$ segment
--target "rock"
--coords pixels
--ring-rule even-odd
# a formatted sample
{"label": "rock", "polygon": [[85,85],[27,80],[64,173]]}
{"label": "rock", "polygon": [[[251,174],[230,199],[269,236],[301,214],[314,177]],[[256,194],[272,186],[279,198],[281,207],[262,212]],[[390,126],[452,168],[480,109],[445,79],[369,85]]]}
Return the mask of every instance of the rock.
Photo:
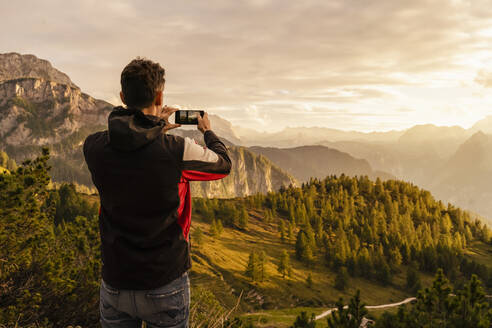
{"label": "rock", "polygon": [[193,195],[204,197],[239,197],[251,195],[257,193],[266,193],[272,191],[277,191],[282,186],[286,187],[291,184],[298,185],[297,180],[281,169],[263,156],[254,153],[244,147],[230,146],[229,151],[232,162],[232,169],[230,175],[223,179],[209,182],[192,182],[191,185]]}
{"label": "rock", "polygon": [[52,67],[51,63],[46,60],[37,58],[36,56],[30,54],[22,55],[18,53],[12,52],[8,53],[0,54],[0,82],[2,81],[28,77],[38,78],[46,81],[50,81],[68,85],[78,89],[78,88],[70,79],[66,74]]}

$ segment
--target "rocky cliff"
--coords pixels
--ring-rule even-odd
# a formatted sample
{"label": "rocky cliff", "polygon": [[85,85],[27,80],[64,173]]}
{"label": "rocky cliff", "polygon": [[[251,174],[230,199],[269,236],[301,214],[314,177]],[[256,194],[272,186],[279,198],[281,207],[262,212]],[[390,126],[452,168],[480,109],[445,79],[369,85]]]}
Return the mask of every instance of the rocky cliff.
{"label": "rocky cliff", "polygon": [[222,197],[239,196],[245,196],[257,193],[266,193],[270,191],[276,191],[282,186],[299,185],[295,178],[288,174],[262,155],[258,155],[243,147],[231,146],[229,149],[230,157],[232,161],[232,169],[229,176],[220,180],[208,182],[191,182],[192,194],[195,196]]}
{"label": "rocky cliff", "polygon": [[24,77],[0,82],[0,145],[5,146],[36,145],[57,144],[82,128],[106,125],[108,112],[112,109],[112,105],[104,101],[94,99],[73,86],[31,77]]}
{"label": "rocky cliff", "polygon": [[30,77],[37,78],[62,84],[66,84],[78,89],[78,88],[70,79],[66,74],[52,67],[51,63],[46,60],[38,58],[36,56],[29,54],[22,55],[18,53],[12,52],[10,53],[0,54],[0,82],[3,81],[26,77]]}
{"label": "rocky cliff", "polygon": [[[213,121],[211,121],[213,129],[227,147],[229,151],[229,155],[232,161],[232,169],[229,176],[220,180],[208,182],[192,182],[191,187],[193,196],[212,197],[226,197],[245,196],[257,193],[264,193],[277,190],[282,186],[286,187],[291,184],[296,185],[300,184],[295,178],[266,157],[260,154],[256,154],[248,148],[235,145],[226,138],[224,138],[221,132],[216,130]],[[196,140],[199,144],[204,145],[202,133],[196,130],[190,130],[177,129],[169,131],[169,133],[183,137],[188,137]],[[229,139],[231,134],[225,133]]]}
{"label": "rocky cliff", "polygon": [[83,141],[87,135],[96,131],[105,129],[107,125],[107,117],[113,106],[105,101],[95,99],[81,91],[70,79],[67,75],[52,67],[48,61],[40,59],[32,55],[21,55],[16,53],[0,54],[0,149],[4,150],[20,164],[25,158],[32,158],[40,154],[40,146],[50,146],[52,155],[51,161],[52,169],[51,173],[55,181],[73,181],[86,185],[91,185],[90,177],[84,162],[81,147]]}

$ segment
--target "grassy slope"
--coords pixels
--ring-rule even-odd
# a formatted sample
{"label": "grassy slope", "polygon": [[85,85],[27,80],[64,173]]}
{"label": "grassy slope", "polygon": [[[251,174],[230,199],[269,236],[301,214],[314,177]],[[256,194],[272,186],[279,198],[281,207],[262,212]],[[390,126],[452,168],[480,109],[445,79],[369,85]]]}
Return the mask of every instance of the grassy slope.
{"label": "grassy slope", "polygon": [[[356,289],[361,289],[362,301],[369,305],[373,305],[396,302],[413,295],[408,294],[400,288],[406,284],[405,275],[406,269],[402,267],[402,272],[393,277],[393,285],[385,287],[379,284],[362,279],[351,279],[349,289],[343,293],[333,287],[335,274],[324,266],[318,264],[312,268],[308,268],[294,258],[294,239],[287,244],[281,243],[276,224],[265,224],[259,219],[263,214],[250,209],[250,220],[247,231],[243,232],[226,228],[219,239],[215,239],[208,234],[209,224],[202,221],[198,214],[193,217],[192,230],[198,227],[205,232],[204,241],[201,245],[192,245],[193,265],[191,272],[191,278],[193,283],[213,290],[220,300],[225,301],[229,306],[234,298],[231,294],[231,288],[236,296],[241,289],[246,294],[252,290],[263,298],[264,302],[262,307],[253,297],[246,297],[241,310],[245,313],[244,317],[253,317],[256,324],[262,326],[286,327],[291,324],[302,310],[319,314],[328,308],[333,307],[339,297],[343,297],[346,301],[355,293]],[[243,273],[246,266],[249,254],[252,249],[265,250],[268,262],[267,269],[268,277],[266,281],[259,283],[252,283]],[[282,279],[276,269],[279,257],[283,249],[287,249],[291,256],[291,262],[293,266],[293,275],[291,279]],[[314,283],[312,289],[308,288],[305,281],[310,272]],[[426,285],[432,281],[432,276],[422,274],[422,282]],[[326,320],[321,320],[320,324],[324,324]]]}
{"label": "grassy slope", "polygon": [[490,269],[492,269],[492,247],[481,242],[476,241],[472,243],[471,244],[467,249],[466,255],[470,258],[476,261],[481,264],[483,264],[489,268]]}

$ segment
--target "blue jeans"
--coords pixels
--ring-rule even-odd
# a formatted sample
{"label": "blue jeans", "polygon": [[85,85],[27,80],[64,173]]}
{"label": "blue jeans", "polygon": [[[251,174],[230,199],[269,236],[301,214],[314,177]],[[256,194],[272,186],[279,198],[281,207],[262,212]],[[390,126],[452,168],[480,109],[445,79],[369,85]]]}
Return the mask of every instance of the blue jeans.
{"label": "blue jeans", "polygon": [[148,328],[166,327],[167,328],[188,328],[190,296],[190,285],[187,271],[181,276],[168,284],[153,290],[131,290],[117,289],[110,286],[101,279],[100,294],[100,323],[103,328],[140,328],[145,321]]}

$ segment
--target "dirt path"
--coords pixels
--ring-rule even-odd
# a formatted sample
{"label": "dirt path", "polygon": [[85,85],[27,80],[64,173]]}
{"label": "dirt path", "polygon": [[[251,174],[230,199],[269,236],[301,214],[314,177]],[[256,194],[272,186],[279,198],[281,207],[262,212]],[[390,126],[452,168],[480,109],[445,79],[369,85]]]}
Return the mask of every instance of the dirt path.
{"label": "dirt path", "polygon": [[[389,308],[399,306],[410,302],[417,299],[414,297],[410,297],[400,302],[387,304],[368,306],[365,307],[368,309],[378,309]],[[338,309],[336,308],[332,308],[315,317],[316,320],[318,320],[327,316],[327,315],[331,314],[332,311],[336,311]],[[348,308],[347,304],[346,306],[345,304],[344,309]]]}
{"label": "dirt path", "polygon": [[[368,309],[381,309],[394,307],[402,305],[410,302],[417,299],[414,297],[410,297],[400,302],[387,304],[368,306],[365,307]],[[332,308],[315,317],[315,321],[323,318],[329,315],[332,311],[336,311],[338,309],[336,308]],[[488,298],[492,298],[492,295],[487,295],[484,297]],[[347,304],[346,306],[345,304],[344,309],[348,308]]]}

